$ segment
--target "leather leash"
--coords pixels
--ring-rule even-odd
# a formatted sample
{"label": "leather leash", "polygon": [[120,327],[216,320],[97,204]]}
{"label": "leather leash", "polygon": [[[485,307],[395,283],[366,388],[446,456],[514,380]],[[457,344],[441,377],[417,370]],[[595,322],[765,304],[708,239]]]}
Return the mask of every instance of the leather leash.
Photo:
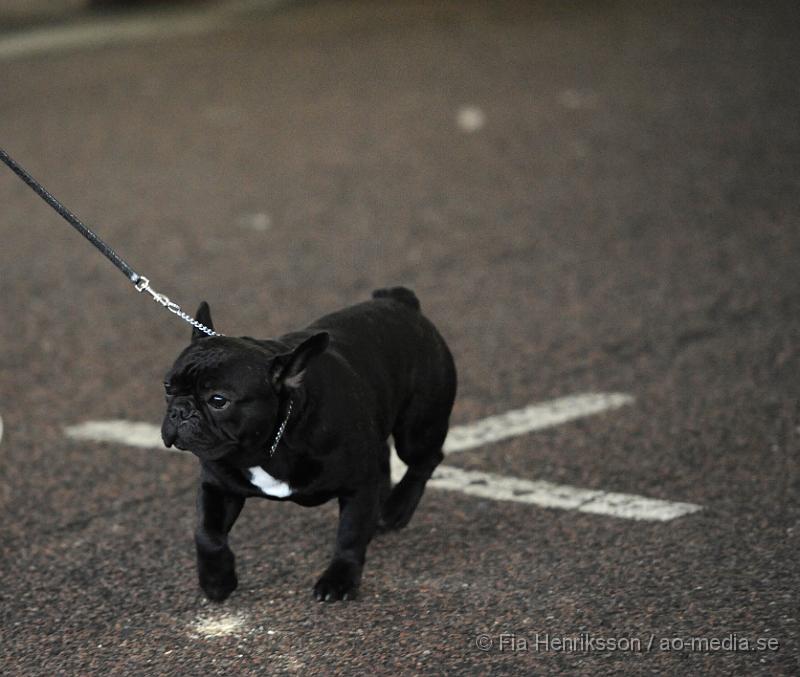
{"label": "leather leash", "polygon": [[149,279],[139,274],[96,234],[58,200],[51,194],[4,150],[0,147],[0,160],[5,164],[54,210],[90,242],[125,275],[140,293],[145,291],[151,295],[153,299],[168,310],[199,330],[211,336],[222,336],[183,311],[178,304],[172,301],[165,295],[157,292],[151,288]]}

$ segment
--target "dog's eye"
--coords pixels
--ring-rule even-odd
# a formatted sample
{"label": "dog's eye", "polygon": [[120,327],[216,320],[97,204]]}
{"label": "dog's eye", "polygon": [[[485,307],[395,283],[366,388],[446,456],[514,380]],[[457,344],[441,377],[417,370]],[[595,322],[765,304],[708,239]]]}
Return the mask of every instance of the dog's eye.
{"label": "dog's eye", "polygon": [[218,394],[214,394],[208,398],[208,404],[212,407],[216,409],[224,409],[229,403],[228,399],[222,395]]}

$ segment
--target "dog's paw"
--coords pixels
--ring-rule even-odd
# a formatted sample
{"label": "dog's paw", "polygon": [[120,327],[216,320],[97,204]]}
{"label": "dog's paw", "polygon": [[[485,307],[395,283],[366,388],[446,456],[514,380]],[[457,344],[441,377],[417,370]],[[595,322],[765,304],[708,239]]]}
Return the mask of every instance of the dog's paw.
{"label": "dog's paw", "polygon": [[200,586],[207,598],[213,602],[222,602],[229,597],[236,588],[238,584],[238,580],[235,572],[231,572],[221,576],[205,576],[201,575],[199,580]]}
{"label": "dog's paw", "polygon": [[401,529],[408,525],[417,506],[421,492],[410,492],[408,486],[397,485],[384,503],[379,517],[376,529],[379,534]]}
{"label": "dog's paw", "polygon": [[343,560],[334,560],[329,566],[314,586],[313,591],[314,598],[318,601],[323,601],[327,602],[343,600],[352,600],[356,598],[361,574],[361,567],[351,562]]}

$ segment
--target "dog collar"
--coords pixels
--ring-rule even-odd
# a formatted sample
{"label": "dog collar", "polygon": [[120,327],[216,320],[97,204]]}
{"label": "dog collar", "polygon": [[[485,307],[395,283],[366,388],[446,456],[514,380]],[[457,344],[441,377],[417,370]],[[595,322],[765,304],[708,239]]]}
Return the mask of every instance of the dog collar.
{"label": "dog collar", "polygon": [[270,459],[274,454],[284,433],[286,427],[290,416],[292,411],[292,400],[290,399],[289,401],[286,415],[279,427],[274,440],[270,448],[269,453]]}

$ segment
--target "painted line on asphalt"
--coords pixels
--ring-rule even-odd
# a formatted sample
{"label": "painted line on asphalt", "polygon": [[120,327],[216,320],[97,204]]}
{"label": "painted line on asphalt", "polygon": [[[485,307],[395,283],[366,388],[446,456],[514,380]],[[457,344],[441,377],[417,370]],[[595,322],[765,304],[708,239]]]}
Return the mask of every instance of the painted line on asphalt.
{"label": "painted line on asphalt", "polygon": [[[443,449],[446,454],[456,453],[524,434],[549,428],[582,418],[618,408],[633,403],[634,398],[626,394],[612,393],[589,393],[565,397],[488,417],[474,423],[451,427]],[[64,429],[68,437],[102,442],[119,443],[142,448],[165,448],[161,440],[159,427],[151,423],[120,420],[87,421]]]}
{"label": "painted line on asphalt", "polygon": [[449,432],[444,448],[445,454],[468,450],[490,443],[563,424],[581,418],[620,408],[633,403],[635,399],[630,395],[618,393],[587,393],[565,397],[488,417],[471,424],[453,427]]}
{"label": "painted line on asphalt", "polygon": [[[689,503],[668,501],[629,494],[586,489],[539,480],[529,480],[443,465],[438,467],[429,483],[431,487],[494,500],[519,502],[538,506],[611,516],[626,519],[649,521],[666,521],[698,511],[702,506]],[[451,454],[527,433],[552,427],[631,404],[634,400],[631,396],[617,393],[589,393],[566,397],[489,417],[473,423],[452,428],[445,444],[445,453]],[[66,428],[67,436],[73,439],[117,443],[135,447],[165,450],[158,426],[149,423],[118,420],[88,422]],[[402,476],[406,467],[393,450],[391,461],[392,479],[397,482]]]}
{"label": "painted line on asphalt", "polygon": [[223,27],[234,19],[251,11],[271,9],[288,0],[237,0],[210,7],[193,7],[181,10],[140,12],[123,16],[114,16],[82,20],[63,25],[32,29],[0,36],[0,60],[7,60],[48,53],[134,42],[151,39],[208,33]]}
{"label": "painted line on asphalt", "polygon": [[0,417],[0,442],[2,442],[3,434],[4,430],[3,425],[3,421],[1,415]]}
{"label": "painted line on asphalt", "polygon": [[539,480],[528,480],[479,471],[466,470],[456,467],[443,465],[438,467],[428,485],[434,488],[461,492],[472,496],[494,500],[527,503],[542,507],[576,511],[642,521],[666,521],[702,510],[700,505],[649,498],[637,495],[586,489]]}
{"label": "painted line on asphalt", "polygon": [[135,447],[153,449],[159,449],[190,454],[174,448],[167,450],[162,441],[159,427],[151,423],[120,420],[107,420],[103,421],[89,421],[78,425],[67,427],[65,431],[66,435],[73,439],[122,444]]}

